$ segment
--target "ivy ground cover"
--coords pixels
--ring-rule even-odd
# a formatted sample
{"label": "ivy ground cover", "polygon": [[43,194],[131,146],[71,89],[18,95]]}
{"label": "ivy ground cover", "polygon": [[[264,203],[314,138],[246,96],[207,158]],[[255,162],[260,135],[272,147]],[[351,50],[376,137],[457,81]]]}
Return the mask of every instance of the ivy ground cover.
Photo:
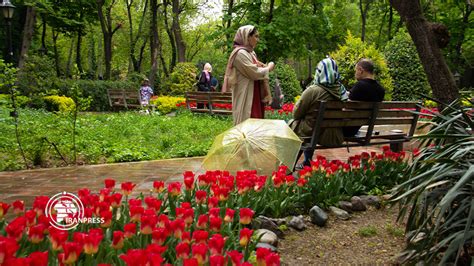
{"label": "ivy ground cover", "polygon": [[240,171],[234,176],[224,171],[210,171],[200,175],[190,172],[183,172],[183,182],[173,182],[166,184],[161,181],[154,182],[150,192],[145,195],[132,196],[135,184],[128,182],[117,184],[111,179],[104,180],[104,188],[97,192],[83,188],[76,193],[84,205],[84,216],[101,221],[96,224],[79,224],[74,230],[64,231],[52,227],[45,211],[49,196],[38,196],[30,208],[26,208],[21,200],[10,203],[0,202],[0,265],[179,265],[280,265],[279,255],[266,249],[256,248],[258,240],[251,225],[253,217],[263,214],[276,217],[305,212],[314,204],[327,206],[340,199],[372,191],[382,191],[404,180],[402,173],[406,166],[403,153],[394,153],[385,148],[383,154],[364,153],[350,158],[347,162],[327,160],[319,156],[310,166],[300,171],[298,177],[288,174],[287,167],[281,167],[269,177],[259,175],[254,171]]}

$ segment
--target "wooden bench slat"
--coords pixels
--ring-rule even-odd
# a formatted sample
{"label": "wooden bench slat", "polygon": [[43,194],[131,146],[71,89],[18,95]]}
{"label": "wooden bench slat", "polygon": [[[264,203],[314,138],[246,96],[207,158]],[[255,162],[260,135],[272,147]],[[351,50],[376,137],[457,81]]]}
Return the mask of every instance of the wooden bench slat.
{"label": "wooden bench slat", "polygon": [[[229,115],[233,112],[224,108],[224,106],[215,106],[218,105],[225,105],[232,104],[232,93],[226,92],[227,93],[217,92],[210,92],[193,91],[189,92],[186,92],[186,105],[188,109],[192,112],[199,113],[220,114],[225,115]],[[197,103],[203,104],[203,107],[198,108],[190,105]]]}

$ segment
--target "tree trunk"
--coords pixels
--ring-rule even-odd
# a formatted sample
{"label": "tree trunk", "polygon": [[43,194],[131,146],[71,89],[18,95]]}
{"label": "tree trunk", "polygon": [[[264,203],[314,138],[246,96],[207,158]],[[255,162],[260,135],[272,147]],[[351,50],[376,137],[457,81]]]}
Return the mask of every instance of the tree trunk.
{"label": "tree trunk", "polygon": [[466,30],[468,29],[469,23],[469,19],[470,15],[472,12],[472,4],[468,1],[466,1],[465,5],[465,9],[463,12],[463,19],[461,24],[460,35],[456,44],[455,45],[455,55],[454,60],[453,60],[456,66],[463,66],[465,62],[464,61],[461,56],[462,50],[462,43],[464,42]]}
{"label": "tree trunk", "polygon": [[176,65],[177,52],[175,40],[171,30],[169,26],[168,19],[168,13],[167,8],[169,4],[168,0],[163,0],[163,11],[164,17],[165,29],[169,38],[170,42],[171,50],[171,59],[169,68],[171,72],[173,70],[175,65]]}
{"label": "tree trunk", "polygon": [[33,7],[29,6],[28,5],[27,9],[25,22],[23,30],[22,44],[21,49],[18,66],[21,70],[23,68],[31,43],[34,32],[34,28],[36,23],[36,11]]}
{"label": "tree trunk", "polygon": [[42,16],[43,23],[42,28],[41,43],[40,52],[42,55],[46,55],[47,54],[47,50],[45,42],[46,36],[47,26],[46,22],[44,18],[44,16]]}
{"label": "tree trunk", "polygon": [[121,24],[117,24],[113,30],[112,26],[113,20],[112,22],[111,12],[113,7],[115,3],[115,0],[111,1],[110,5],[105,7],[105,15],[103,8],[104,8],[105,0],[96,0],[97,2],[99,20],[100,22],[103,35],[103,40],[105,71],[104,79],[109,80],[111,77],[112,55],[112,39],[113,35],[121,26]]}
{"label": "tree trunk", "polygon": [[57,77],[60,77],[61,75],[60,64],[59,59],[59,55],[57,45],[57,40],[59,36],[59,32],[56,32],[53,28],[52,30],[53,48],[54,52],[54,56],[55,66]]}
{"label": "tree trunk", "polygon": [[432,89],[434,97],[438,100],[444,103],[450,103],[460,96],[454,80],[453,76],[448,67],[434,35],[431,29],[430,24],[424,17],[419,0],[392,0],[392,5],[399,13],[406,23],[409,33],[412,37]]}
{"label": "tree trunk", "polygon": [[365,40],[366,23],[369,6],[372,0],[365,0],[367,1],[365,4],[365,8],[364,10],[363,4],[363,0],[359,0],[359,7],[361,15],[361,21],[362,19],[361,26],[361,39],[363,43]]}
{"label": "tree trunk", "polygon": [[150,0],[151,9],[151,32],[150,36],[151,42],[150,40],[151,60],[151,70],[149,74],[150,85],[154,87],[155,78],[157,73],[158,67],[157,57],[158,55],[158,41],[159,43],[158,36],[158,17],[157,19],[158,13],[158,5],[157,0]]}
{"label": "tree trunk", "polygon": [[177,51],[178,58],[178,62],[186,62],[186,45],[182,36],[180,25],[179,16],[181,12],[180,4],[180,0],[172,0],[172,14],[173,12],[172,21],[172,28],[173,34],[175,38]]}
{"label": "tree trunk", "polygon": [[224,16],[223,19],[223,23],[225,23],[226,35],[225,33],[227,44],[228,44],[227,47],[228,49],[232,50],[233,36],[229,33],[228,29],[230,29],[232,20],[232,15],[234,2],[233,0],[229,0],[228,2],[227,15],[227,22]]}
{"label": "tree trunk", "polygon": [[389,6],[390,4],[389,11],[388,27],[387,34],[387,35],[389,42],[392,38],[391,31],[392,33],[393,16],[393,11],[392,0],[389,0]]}
{"label": "tree trunk", "polygon": [[77,33],[77,37],[76,54],[76,63],[79,73],[80,77],[82,75],[83,71],[81,56],[82,38],[82,31],[78,31]]}
{"label": "tree trunk", "polygon": [[67,78],[69,78],[71,77],[71,73],[72,57],[74,49],[74,43],[75,43],[74,39],[71,39],[71,44],[68,55],[68,59],[66,67],[66,73],[65,73]]}

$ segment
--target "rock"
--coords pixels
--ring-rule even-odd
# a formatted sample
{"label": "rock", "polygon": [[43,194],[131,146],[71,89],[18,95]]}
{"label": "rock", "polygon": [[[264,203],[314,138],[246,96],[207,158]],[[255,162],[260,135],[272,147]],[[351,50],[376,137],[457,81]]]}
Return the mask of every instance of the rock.
{"label": "rock", "polygon": [[257,243],[256,248],[265,248],[271,250],[272,252],[276,252],[277,250],[277,248],[272,245],[265,243]]}
{"label": "rock", "polygon": [[362,202],[361,198],[357,196],[353,196],[351,199],[352,209],[354,211],[366,211],[367,209],[366,205]]}
{"label": "rock", "polygon": [[352,207],[353,209],[352,203],[347,201],[339,201],[338,206],[339,204],[339,208],[344,210],[350,213],[351,211],[352,213]]}
{"label": "rock", "polygon": [[350,214],[347,212],[343,210],[333,206],[331,206],[330,209],[331,212],[336,215],[337,218],[343,220],[348,220],[350,218]]}
{"label": "rock", "polygon": [[278,238],[276,234],[269,230],[265,229],[259,229],[255,232],[255,236],[256,234],[257,238],[260,237],[261,234],[262,236],[259,241],[259,243],[266,243],[274,246],[277,247],[278,243]]}
{"label": "rock", "polygon": [[289,226],[297,230],[304,230],[306,227],[303,217],[301,216],[295,217],[297,216],[293,216],[291,220],[289,221],[288,226]]}
{"label": "rock", "polygon": [[372,206],[378,209],[382,208],[381,207],[381,202],[379,197],[371,195],[362,195],[360,197],[363,203],[366,205]]}
{"label": "rock", "polygon": [[382,199],[385,201],[387,201],[393,196],[389,194],[386,194],[382,196]]}
{"label": "rock", "polygon": [[176,112],[171,112],[165,115],[168,117],[176,117]]}
{"label": "rock", "polygon": [[326,213],[319,207],[315,205],[310,210],[309,214],[312,223],[322,227],[326,224],[328,217]]}
{"label": "rock", "polygon": [[258,217],[252,220],[252,228],[255,229],[266,229],[271,231],[276,234],[279,238],[283,238],[285,236],[284,235],[283,231],[279,229],[278,225],[274,222],[273,223],[272,219],[264,216],[258,216]]}

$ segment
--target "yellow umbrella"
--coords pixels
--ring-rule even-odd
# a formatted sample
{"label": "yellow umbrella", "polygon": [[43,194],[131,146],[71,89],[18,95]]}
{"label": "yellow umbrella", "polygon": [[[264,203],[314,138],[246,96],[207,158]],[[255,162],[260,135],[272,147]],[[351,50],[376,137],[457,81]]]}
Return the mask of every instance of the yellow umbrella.
{"label": "yellow umbrella", "polygon": [[270,175],[273,171],[277,170],[279,165],[285,165],[292,169],[302,142],[299,138],[283,120],[255,119],[247,119],[247,120],[217,136],[212,146],[203,162],[203,167],[207,170],[226,170],[232,173],[241,170],[256,170],[260,174]]}

